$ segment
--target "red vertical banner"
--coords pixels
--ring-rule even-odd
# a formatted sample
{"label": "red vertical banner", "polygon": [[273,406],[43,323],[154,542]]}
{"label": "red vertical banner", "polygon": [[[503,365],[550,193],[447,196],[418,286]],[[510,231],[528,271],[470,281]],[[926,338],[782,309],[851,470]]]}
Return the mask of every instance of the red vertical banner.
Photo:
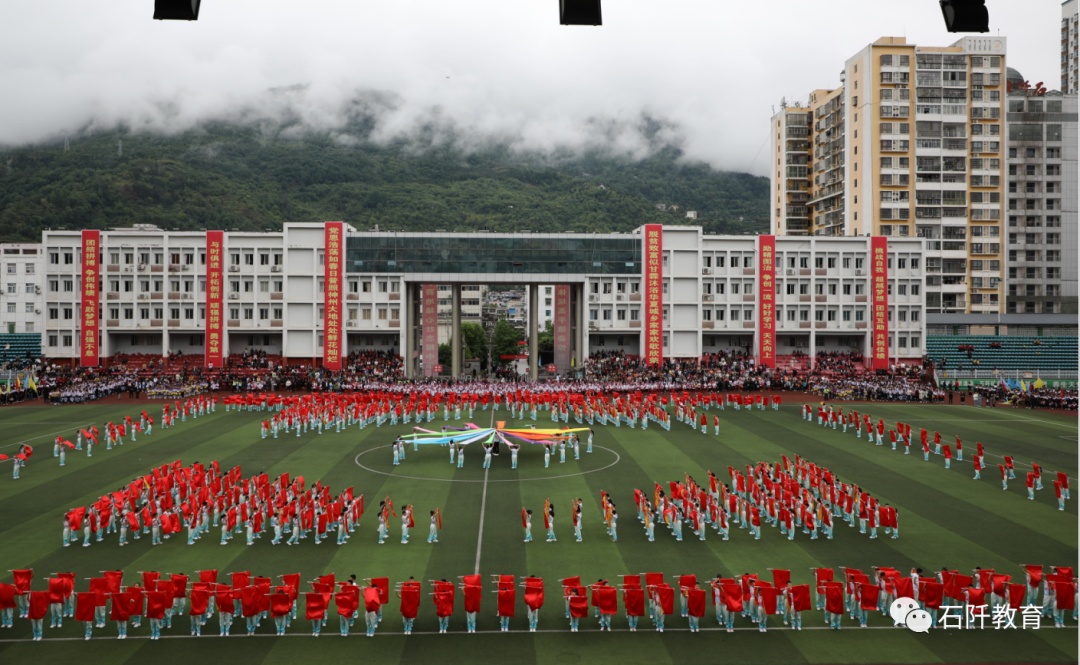
{"label": "red vertical banner", "polygon": [[554,339],[554,362],[560,372],[568,371],[570,364],[570,285],[560,285],[554,287],[555,300],[553,329]]}
{"label": "red vertical banner", "polygon": [[432,376],[438,363],[438,285],[432,284],[426,284],[421,286],[421,321],[422,351],[421,355],[424,375],[428,377]]}
{"label": "red vertical banner", "polygon": [[758,364],[771,368],[775,368],[775,276],[776,272],[775,235],[761,235],[759,239],[760,307],[759,309],[760,321]]}
{"label": "red vertical banner", "polygon": [[663,284],[662,255],[663,245],[662,241],[663,225],[650,224],[645,226],[644,257],[645,279],[645,343],[644,358],[648,364],[657,365],[663,362]]}
{"label": "red vertical banner", "polygon": [[99,309],[100,305],[99,286],[100,231],[83,229],[82,234],[81,313],[80,348],[81,346],[80,363],[82,367],[95,367],[99,365]]}
{"label": "red vertical banner", "polygon": [[872,314],[873,329],[872,336],[872,369],[888,369],[889,364],[888,323],[888,302],[887,237],[883,236],[872,236],[871,241],[871,268]]}
{"label": "red vertical banner", "polygon": [[221,368],[223,364],[224,346],[223,276],[224,250],[224,235],[222,231],[208,231],[206,235],[206,311],[205,356],[204,361],[207,367]]}
{"label": "red vertical banner", "polygon": [[342,306],[344,247],[344,222],[325,222],[324,272],[324,346],[323,367],[330,370],[340,370],[342,366],[342,350],[343,346],[342,325]]}

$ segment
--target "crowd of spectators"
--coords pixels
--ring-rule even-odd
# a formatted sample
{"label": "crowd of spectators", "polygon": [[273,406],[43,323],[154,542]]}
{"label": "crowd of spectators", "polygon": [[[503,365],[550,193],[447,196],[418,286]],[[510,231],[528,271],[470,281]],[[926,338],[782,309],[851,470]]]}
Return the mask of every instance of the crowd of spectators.
{"label": "crowd of spectators", "polygon": [[[1076,391],[1039,390],[1023,393],[998,386],[965,389],[934,383],[932,363],[890,365],[888,369],[868,370],[860,352],[821,351],[811,359],[802,353],[779,362],[776,370],[762,366],[741,348],[703,355],[700,359],[667,359],[659,365],[649,365],[640,358],[617,351],[598,351],[570,375],[553,379],[561,389],[606,392],[636,390],[688,390],[733,391],[780,390],[812,393],[832,400],[937,402],[978,391],[989,404],[999,401],[1033,407],[1076,409]],[[284,363],[281,358],[256,349],[228,357],[220,370],[206,370],[201,356],[158,358],[115,356],[101,368],[83,368],[49,364],[41,359],[14,361],[0,368],[35,375],[37,390],[0,391],[0,404],[40,398],[55,404],[86,402],[124,393],[131,397],[174,399],[204,392],[283,392],[429,389],[437,392],[477,390],[473,383],[489,384],[487,377],[406,379],[402,358],[392,351],[355,351],[345,358],[342,371]],[[532,384],[508,365],[500,365],[493,374],[499,393]]]}

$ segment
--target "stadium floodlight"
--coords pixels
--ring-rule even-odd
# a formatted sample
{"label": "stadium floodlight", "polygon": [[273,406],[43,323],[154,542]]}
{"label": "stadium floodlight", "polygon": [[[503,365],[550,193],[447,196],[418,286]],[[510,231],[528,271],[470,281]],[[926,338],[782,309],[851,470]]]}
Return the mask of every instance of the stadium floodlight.
{"label": "stadium floodlight", "polygon": [[181,20],[194,21],[198,19],[201,0],[155,0],[155,7],[153,19],[158,20]]}
{"label": "stadium floodlight", "polygon": [[601,14],[601,0],[560,0],[560,25],[587,25],[598,26],[602,25]]}
{"label": "stadium floodlight", "polygon": [[988,11],[985,5],[985,0],[940,0],[940,5],[947,29],[949,33],[968,32],[985,33],[989,32],[989,18]]}

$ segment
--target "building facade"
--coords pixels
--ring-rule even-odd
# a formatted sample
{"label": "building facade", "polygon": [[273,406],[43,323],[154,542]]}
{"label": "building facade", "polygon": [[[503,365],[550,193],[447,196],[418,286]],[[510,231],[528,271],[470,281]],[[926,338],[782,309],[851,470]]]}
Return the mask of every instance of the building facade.
{"label": "building facade", "polygon": [[[786,126],[807,116],[809,144],[806,148],[806,234],[817,236],[882,235],[897,239],[915,237],[926,239],[926,311],[937,313],[1000,312],[1003,306],[1001,229],[1005,182],[1003,130],[1006,79],[1006,40],[1002,37],[965,37],[948,47],[926,47],[907,43],[904,38],[883,37],[846,60],[839,89],[814,91],[809,97],[808,112],[785,107],[780,114]],[[780,176],[800,175],[802,170],[773,170],[772,193],[792,191],[798,183],[780,182]],[[780,234],[798,226],[779,224],[779,207],[774,203],[772,229]],[[801,168],[801,157],[787,152],[784,159]],[[776,155],[777,117],[770,126]],[[797,150],[797,142],[785,143],[784,150]],[[997,240],[975,242],[974,237]]]}
{"label": "building facade", "polygon": [[[726,349],[741,349],[769,364],[785,354],[857,350],[868,356],[875,348],[884,362],[921,358],[925,340],[925,314],[921,299],[925,263],[921,241],[915,238],[727,236],[705,235],[700,227],[647,226],[627,234],[431,234],[360,232],[338,221],[324,224],[286,224],[282,233],[169,232],[150,227],[93,232],[45,231],[43,240],[48,284],[40,299],[47,310],[45,355],[53,358],[88,359],[86,339],[99,358],[119,354],[205,354],[207,364],[213,364],[212,341],[220,339],[223,356],[255,348],[297,363],[333,365],[351,352],[375,349],[403,355],[409,374],[430,374],[437,360],[438,331],[446,308],[453,326],[464,320],[465,302],[473,285],[520,285],[527,291],[527,335],[535,373],[537,329],[550,292],[558,372],[578,368],[587,354],[603,349],[645,356],[653,338],[656,358],[692,358]],[[79,312],[93,311],[96,276],[97,331],[83,331]],[[60,285],[85,285],[86,299]],[[454,348],[453,374],[461,369],[460,348]],[[219,286],[222,322],[214,318]],[[873,330],[879,331],[880,347],[873,346]]]}
{"label": "building facade", "polygon": [[1062,3],[1061,32],[1061,61],[1060,90],[1066,94],[1075,94],[1080,91],[1080,86],[1078,80],[1078,68],[1080,68],[1080,49],[1078,49],[1078,33],[1080,33],[1080,15],[1078,11],[1080,4],[1077,0],[1068,0]]}
{"label": "building facade", "polygon": [[[2,243],[0,247],[0,254],[3,260],[4,288],[0,297],[0,309],[3,313],[3,333],[41,333],[44,313],[42,307],[42,270],[43,264],[42,245],[31,243]],[[70,291],[74,291],[74,284],[65,283],[54,285],[59,289],[66,288]]]}
{"label": "building facade", "polygon": [[1077,95],[1054,92],[1043,94],[1029,89],[1010,92],[1008,98],[1008,211],[1006,255],[1007,277],[1006,312],[1026,314],[1077,314],[1077,250],[1080,239],[1077,235]]}

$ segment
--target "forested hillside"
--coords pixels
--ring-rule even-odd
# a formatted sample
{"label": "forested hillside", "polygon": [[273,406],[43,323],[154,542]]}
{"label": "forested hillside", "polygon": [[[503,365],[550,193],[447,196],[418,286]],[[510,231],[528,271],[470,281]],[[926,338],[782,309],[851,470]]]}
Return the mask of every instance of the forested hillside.
{"label": "forested hillside", "polygon": [[[633,161],[606,154],[553,156],[513,152],[501,144],[467,152],[452,146],[418,146],[415,140],[380,146],[351,136],[215,124],[172,137],[120,131],[70,139],[66,150],[63,142],[0,151],[0,241],[39,241],[42,228],[107,228],[147,222],[171,229],[278,229],[283,222],[343,220],[361,228],[416,231],[489,229],[493,231],[574,232],[626,231],[645,223],[700,224],[709,232],[735,233],[764,231],[768,224],[768,180],[746,174],[713,171],[708,165],[682,162],[677,148],[661,149],[645,160]],[[688,210],[697,210],[697,221],[685,218]]]}

